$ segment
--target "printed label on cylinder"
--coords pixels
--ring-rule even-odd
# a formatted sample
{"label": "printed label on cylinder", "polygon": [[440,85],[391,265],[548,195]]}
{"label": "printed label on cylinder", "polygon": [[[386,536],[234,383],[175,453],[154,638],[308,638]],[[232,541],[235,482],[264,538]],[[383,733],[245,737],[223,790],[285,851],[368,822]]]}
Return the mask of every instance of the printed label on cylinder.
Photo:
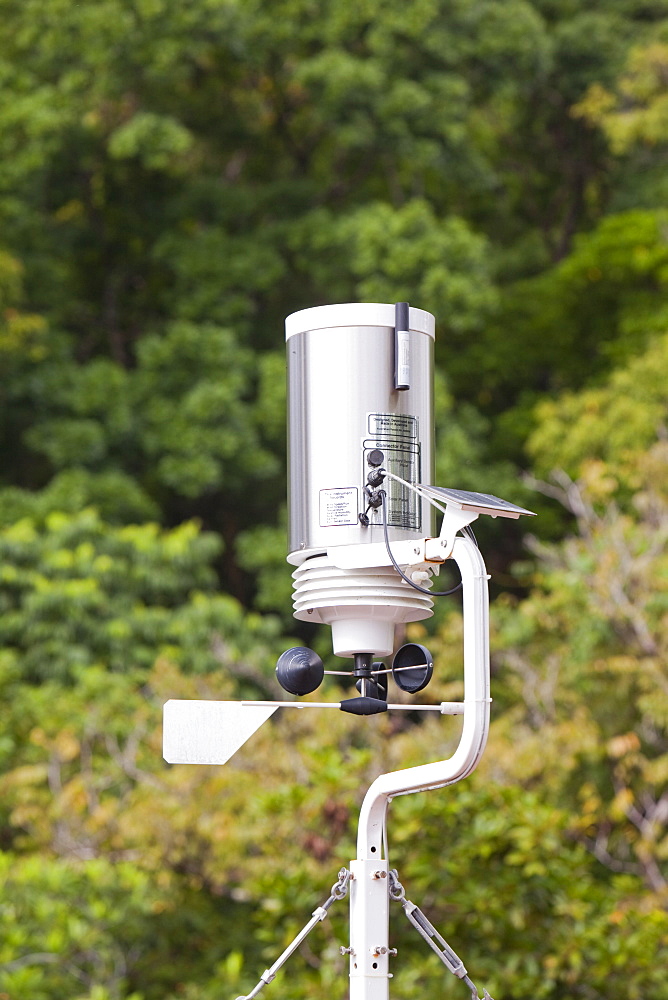
{"label": "printed label on cylinder", "polygon": [[354,487],[343,487],[341,488],[322,489],[319,494],[320,502],[320,527],[348,525],[358,524],[358,489]]}

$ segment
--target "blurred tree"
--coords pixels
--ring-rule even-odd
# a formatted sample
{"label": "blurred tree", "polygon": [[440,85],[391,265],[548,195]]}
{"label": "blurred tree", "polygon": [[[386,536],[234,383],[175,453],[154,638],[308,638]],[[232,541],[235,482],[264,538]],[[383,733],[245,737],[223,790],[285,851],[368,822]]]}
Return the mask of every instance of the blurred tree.
{"label": "blurred tree", "polygon": [[201,533],[195,523],[187,522],[168,532],[154,523],[113,527],[103,522],[92,508],[71,516],[52,511],[40,523],[25,517],[0,532],[1,567],[0,572],[0,634],[4,649],[17,657],[21,675],[29,683],[51,680],[66,684],[76,679],[81,683],[89,668],[134,673],[149,669],[161,653],[169,653],[188,672],[209,672],[218,664],[223,635],[228,655],[245,662],[249,671],[253,663],[267,673],[280,644],[278,621],[245,613],[232,597],[214,592],[215,575],[210,564],[220,545],[217,536]]}
{"label": "blurred tree", "polygon": [[157,881],[130,862],[112,863],[101,859],[67,860],[40,857],[18,858],[8,853],[0,853],[0,882],[4,888],[1,909],[4,930],[0,940],[0,983],[5,996],[46,1000],[66,996],[78,1000],[157,1000],[169,991],[184,993],[187,983],[210,974],[212,967],[226,972],[229,985],[234,986],[234,961],[228,961],[243,940],[232,920],[224,923],[224,941],[215,934],[222,929],[219,909],[214,900],[188,890],[168,875]]}
{"label": "blurred tree", "polygon": [[[635,493],[643,479],[638,467],[642,456],[650,454],[658,439],[665,440],[668,417],[668,400],[665,383],[665,374],[668,363],[668,336],[664,333],[653,338],[646,350],[627,365],[616,369],[604,383],[577,393],[566,393],[554,400],[543,400],[538,407],[539,423],[527,443],[537,475],[547,479],[554,470],[560,470],[575,480],[587,474],[588,491],[596,501],[606,503],[609,496],[627,508],[630,493]],[[590,475],[592,469],[598,471],[595,476]]]}
{"label": "blurred tree", "polygon": [[664,203],[666,191],[665,171],[668,136],[668,34],[663,24],[648,43],[633,46],[628,55],[624,70],[610,88],[598,82],[592,83],[582,99],[572,109],[573,115],[600,129],[606,138],[613,153],[621,159],[619,202],[637,206],[648,207]]}
{"label": "blurred tree", "polygon": [[[668,319],[665,304],[667,247],[664,212],[635,210],[604,218],[596,228],[577,237],[573,251],[554,267],[537,276],[508,285],[502,292],[500,309],[471,350],[467,369],[456,360],[448,367],[452,386],[464,396],[473,396],[491,424],[490,451],[524,465],[539,454],[534,448],[527,454],[526,445],[534,430],[543,435],[536,418],[542,411],[537,404],[569,389],[576,391],[588,385],[595,397],[597,384],[614,368],[629,360],[629,373],[634,371],[633,357],[641,357],[650,339],[665,332]],[[568,446],[568,438],[561,438],[558,449]],[[598,442],[606,435],[602,423],[598,435]],[[622,382],[633,377],[620,371]],[[584,422],[573,434],[583,434]],[[553,461],[546,450],[546,462]]]}
{"label": "blurred tree", "polygon": [[[482,769],[466,786],[392,805],[390,842],[405,885],[492,992],[517,998],[662,996],[666,953],[666,562],[664,110],[665,4],[617,0],[599,11],[579,0],[387,1],[139,0],[0,0],[0,685],[4,710],[0,716],[0,992],[13,1000],[207,1000],[248,989],[312,912],[353,850],[355,818],[363,790],[376,773],[449,753],[456,722],[306,717],[269,723],[226,769],[165,767],[160,760],[160,704],[168,698],[271,696],[276,653],[289,644],[277,617],[257,617],[249,604],[287,614],[288,573],[283,562],[284,433],[283,318],[296,308],[334,301],[405,297],[438,315],[438,480],[516,498],[512,462],[531,462],[551,505],[565,503],[571,523],[547,513],[530,558],[513,572],[526,593],[497,602],[495,613],[495,723]],[[287,973],[292,998],[345,995],[344,906]],[[400,998],[442,990],[443,969],[396,926],[401,951],[392,990]],[[434,640],[441,667],[433,697],[459,697],[460,618],[441,611]],[[505,533],[494,544],[502,572],[517,552],[517,537]]]}
{"label": "blurred tree", "polygon": [[[605,12],[539,2],[416,4],[341,2],[314,10],[310,0],[244,4],[207,0],[176,8],[159,1],[128,6],[123,0],[99,0],[83,8],[55,0],[4,0],[0,43],[0,224],[8,251],[23,262],[27,312],[45,317],[43,364],[21,367],[3,406],[4,483],[29,490],[71,482],[116,521],[158,515],[169,526],[194,515],[225,537],[222,583],[244,602],[252,597],[251,581],[238,565],[233,539],[239,532],[274,523],[283,494],[280,332],[285,314],[303,305],[365,296],[410,297],[439,316],[439,353],[457,397],[494,416],[514,407],[519,386],[533,394],[546,390],[545,369],[579,380],[601,330],[557,336],[561,317],[546,331],[542,289],[518,288],[498,317],[498,281],[534,273],[568,252],[576,231],[597,221],[605,207],[609,156],[601,133],[570,110],[593,86],[614,87],[630,44],[643,41],[662,15],[639,0],[624,0]],[[481,473],[498,458],[517,457],[517,434],[499,435],[481,457]],[[545,292],[554,303],[562,288]]]}

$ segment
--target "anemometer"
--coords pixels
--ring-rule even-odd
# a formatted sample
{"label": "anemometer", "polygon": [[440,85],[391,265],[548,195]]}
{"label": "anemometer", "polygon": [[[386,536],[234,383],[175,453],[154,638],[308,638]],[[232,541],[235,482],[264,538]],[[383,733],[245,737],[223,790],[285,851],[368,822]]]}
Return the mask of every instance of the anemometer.
{"label": "anemometer", "polygon": [[[483,752],[488,734],[490,705],[489,674],[488,577],[471,525],[480,515],[514,518],[533,513],[492,495],[433,486],[433,378],[434,316],[405,302],[394,305],[370,303],[328,305],[299,311],[286,319],[288,395],[289,510],[288,561],[294,568],[294,614],[297,619],[330,626],[334,654],[348,665],[328,672],[316,652],[301,646],[280,655],[275,674],[284,691],[298,700],[317,691],[329,673],[348,676],[358,694],[338,702],[289,700],[260,702],[168,701],[164,708],[163,756],[170,763],[223,764],[278,709],[335,709],[361,716],[390,711],[424,711],[463,716],[460,742],[451,758],[380,775],[367,790],[360,813],[356,859],[341,872],[328,900],[314,911],[312,919],[244,1000],[254,999],[338,898],[350,894],[350,945],[341,950],[350,956],[350,1000],[389,1000],[389,902],[400,901],[407,918],[452,973],[463,980],[477,999],[478,992],[460,959],[406,895],[395,871],[388,869],[386,845],[387,806],[393,797],[450,785],[472,773]],[[460,590],[462,595],[464,700],[431,704],[390,700],[389,678],[402,692],[413,695],[427,688],[434,670],[433,658],[425,646],[408,642],[395,651],[395,626],[431,617],[434,599]],[[434,586],[442,565],[454,561],[462,581],[445,591]],[[439,532],[435,532],[435,512],[443,515]]]}

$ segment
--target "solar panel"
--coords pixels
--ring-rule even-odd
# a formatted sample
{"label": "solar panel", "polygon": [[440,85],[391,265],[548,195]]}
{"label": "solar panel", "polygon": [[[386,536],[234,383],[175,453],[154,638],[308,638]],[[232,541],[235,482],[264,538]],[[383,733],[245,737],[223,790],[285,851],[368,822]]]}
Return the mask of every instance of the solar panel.
{"label": "solar panel", "polygon": [[420,484],[420,489],[431,496],[437,501],[455,506],[459,509],[487,514],[493,517],[499,516],[518,519],[521,515],[535,516],[535,512],[523,508],[490,494],[456,490],[428,485]]}

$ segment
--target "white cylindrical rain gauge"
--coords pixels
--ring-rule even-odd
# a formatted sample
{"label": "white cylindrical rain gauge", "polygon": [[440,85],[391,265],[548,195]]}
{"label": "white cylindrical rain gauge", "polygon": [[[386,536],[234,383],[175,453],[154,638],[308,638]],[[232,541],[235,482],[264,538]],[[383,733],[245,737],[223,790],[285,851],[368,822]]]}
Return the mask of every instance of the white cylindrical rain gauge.
{"label": "white cylindrical rain gauge", "polygon": [[[310,308],[290,315],[286,321],[288,372],[289,520],[289,562],[294,565],[294,614],[298,619],[332,625],[334,654],[347,657],[362,652],[383,656],[393,652],[395,623],[422,620],[432,614],[432,599],[404,582],[392,567],[374,555],[384,540],[382,511],[369,503],[374,498],[368,477],[377,465],[408,483],[433,483],[433,376],[434,316],[405,304],[350,303]],[[391,543],[418,540],[433,534],[433,510],[428,501],[393,478],[385,481],[388,536]],[[353,566],[343,565],[337,555],[352,546],[359,547]]]}

